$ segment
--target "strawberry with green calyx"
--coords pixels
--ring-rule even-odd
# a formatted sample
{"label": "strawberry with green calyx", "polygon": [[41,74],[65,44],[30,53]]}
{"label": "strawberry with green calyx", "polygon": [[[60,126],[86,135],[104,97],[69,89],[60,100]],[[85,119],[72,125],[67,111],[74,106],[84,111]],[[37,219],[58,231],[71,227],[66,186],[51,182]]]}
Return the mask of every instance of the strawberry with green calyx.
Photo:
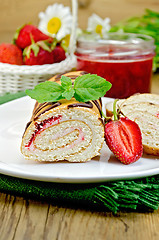
{"label": "strawberry with green calyx", "polygon": [[3,43],[1,44],[0,45],[0,62],[5,63],[16,65],[22,65],[23,63],[23,59],[22,50],[13,44],[9,43]]}
{"label": "strawberry with green calyx", "polygon": [[115,100],[114,103],[113,114],[114,112],[114,120],[110,119],[106,121],[105,128],[105,139],[107,144],[109,148],[120,161],[125,164],[129,164],[134,162],[138,160],[142,155],[143,151],[142,141],[142,137],[141,132],[139,127],[135,122],[131,120],[126,117],[121,117],[119,116],[119,112],[116,112],[116,104],[117,100]]}
{"label": "strawberry with green calyx", "polygon": [[32,44],[24,49],[23,53],[24,59],[24,64],[29,65],[37,65],[50,64],[54,63],[54,60],[53,51],[51,47],[52,42],[51,44],[49,41],[45,40],[46,41],[39,41],[35,43],[33,39],[32,40]]}
{"label": "strawberry with green calyx", "polygon": [[56,38],[55,37],[52,41],[50,40],[47,41],[50,43],[50,47],[52,51],[53,49],[54,61],[56,63],[58,63],[64,60],[65,60],[66,56],[66,52],[67,50],[62,46],[62,42],[58,42]]}
{"label": "strawberry with green calyx", "polygon": [[48,36],[40,31],[36,26],[29,24],[25,24],[25,25],[18,29],[17,29],[13,39],[13,43],[17,45],[19,48],[23,49],[30,45],[31,45],[32,41],[33,38],[34,42],[39,42],[37,41],[52,39],[50,36]]}

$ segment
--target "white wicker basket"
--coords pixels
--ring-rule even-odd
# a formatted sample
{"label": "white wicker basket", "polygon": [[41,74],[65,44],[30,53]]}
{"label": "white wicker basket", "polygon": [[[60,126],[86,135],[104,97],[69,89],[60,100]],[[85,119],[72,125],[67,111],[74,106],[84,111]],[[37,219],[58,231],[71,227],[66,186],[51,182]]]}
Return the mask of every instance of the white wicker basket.
{"label": "white wicker basket", "polygon": [[0,95],[3,95],[8,92],[13,93],[15,93],[19,91],[23,91],[26,89],[31,89],[39,83],[47,80],[54,75],[63,73],[71,70],[76,67],[76,58],[74,54],[75,49],[76,45],[76,37],[77,15],[77,0],[72,0],[72,17],[73,15],[72,29],[70,39],[68,54],[65,60],[59,63],[40,65],[29,66],[23,65],[21,66],[8,64],[4,63],[0,63]]}

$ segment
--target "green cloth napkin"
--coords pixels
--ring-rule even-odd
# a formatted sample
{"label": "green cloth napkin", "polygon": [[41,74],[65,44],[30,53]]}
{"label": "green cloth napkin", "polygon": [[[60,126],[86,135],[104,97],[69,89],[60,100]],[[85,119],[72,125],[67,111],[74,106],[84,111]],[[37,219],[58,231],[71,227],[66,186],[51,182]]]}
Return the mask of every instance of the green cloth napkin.
{"label": "green cloth napkin", "polygon": [[[141,179],[118,181],[94,184],[76,184],[56,183],[37,181],[28,180],[4,175],[0,174],[0,191],[6,193],[12,194],[17,196],[21,196],[26,198],[47,201],[53,204],[57,204],[61,206],[67,206],[72,207],[85,208],[91,210],[106,211],[110,211],[116,213],[119,211],[144,211],[157,210],[159,206],[159,175],[147,177]],[[0,97],[0,104],[7,102],[25,95],[24,91],[14,94],[7,94]]]}

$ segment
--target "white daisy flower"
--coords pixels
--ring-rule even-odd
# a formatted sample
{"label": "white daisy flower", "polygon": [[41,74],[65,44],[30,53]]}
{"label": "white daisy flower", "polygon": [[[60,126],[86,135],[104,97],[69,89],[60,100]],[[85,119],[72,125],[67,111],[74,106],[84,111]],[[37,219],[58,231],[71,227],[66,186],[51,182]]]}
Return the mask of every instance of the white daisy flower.
{"label": "white daisy flower", "polygon": [[69,35],[71,31],[72,21],[72,16],[69,7],[65,7],[61,4],[57,4],[57,3],[47,7],[45,12],[40,12],[39,15],[40,20],[38,28],[44,33],[52,37],[56,37],[58,39],[56,40],[61,40],[63,38],[67,35]]}
{"label": "white daisy flower", "polygon": [[109,31],[111,27],[110,24],[110,20],[109,18],[105,18],[104,20],[97,15],[95,14],[91,14],[93,15],[89,17],[88,20],[88,26],[87,31],[92,32],[94,32],[103,36],[103,35]]}

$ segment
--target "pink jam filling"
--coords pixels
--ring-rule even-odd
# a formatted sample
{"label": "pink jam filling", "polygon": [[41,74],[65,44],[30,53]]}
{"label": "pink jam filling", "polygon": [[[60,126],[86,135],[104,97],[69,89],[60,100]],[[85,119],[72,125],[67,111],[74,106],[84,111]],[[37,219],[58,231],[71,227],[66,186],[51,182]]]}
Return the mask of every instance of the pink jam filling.
{"label": "pink jam filling", "polygon": [[84,134],[81,128],[77,129],[79,130],[79,136],[77,140],[76,140],[71,144],[67,146],[66,147],[66,148],[71,149],[75,146],[82,141],[84,141],[85,137],[84,139]]}
{"label": "pink jam filling", "polygon": [[34,141],[37,135],[39,134],[47,128],[55,124],[55,122],[57,122],[56,124],[58,124],[62,118],[62,115],[58,115],[57,117],[55,116],[54,118],[54,116],[41,122],[42,123],[37,123],[36,121],[35,125],[35,129],[36,128],[33,134],[32,135],[31,139],[30,139],[28,144],[24,147],[28,147],[29,148]]}
{"label": "pink jam filling", "polygon": [[159,112],[155,114],[157,115],[156,116],[159,118]]}

